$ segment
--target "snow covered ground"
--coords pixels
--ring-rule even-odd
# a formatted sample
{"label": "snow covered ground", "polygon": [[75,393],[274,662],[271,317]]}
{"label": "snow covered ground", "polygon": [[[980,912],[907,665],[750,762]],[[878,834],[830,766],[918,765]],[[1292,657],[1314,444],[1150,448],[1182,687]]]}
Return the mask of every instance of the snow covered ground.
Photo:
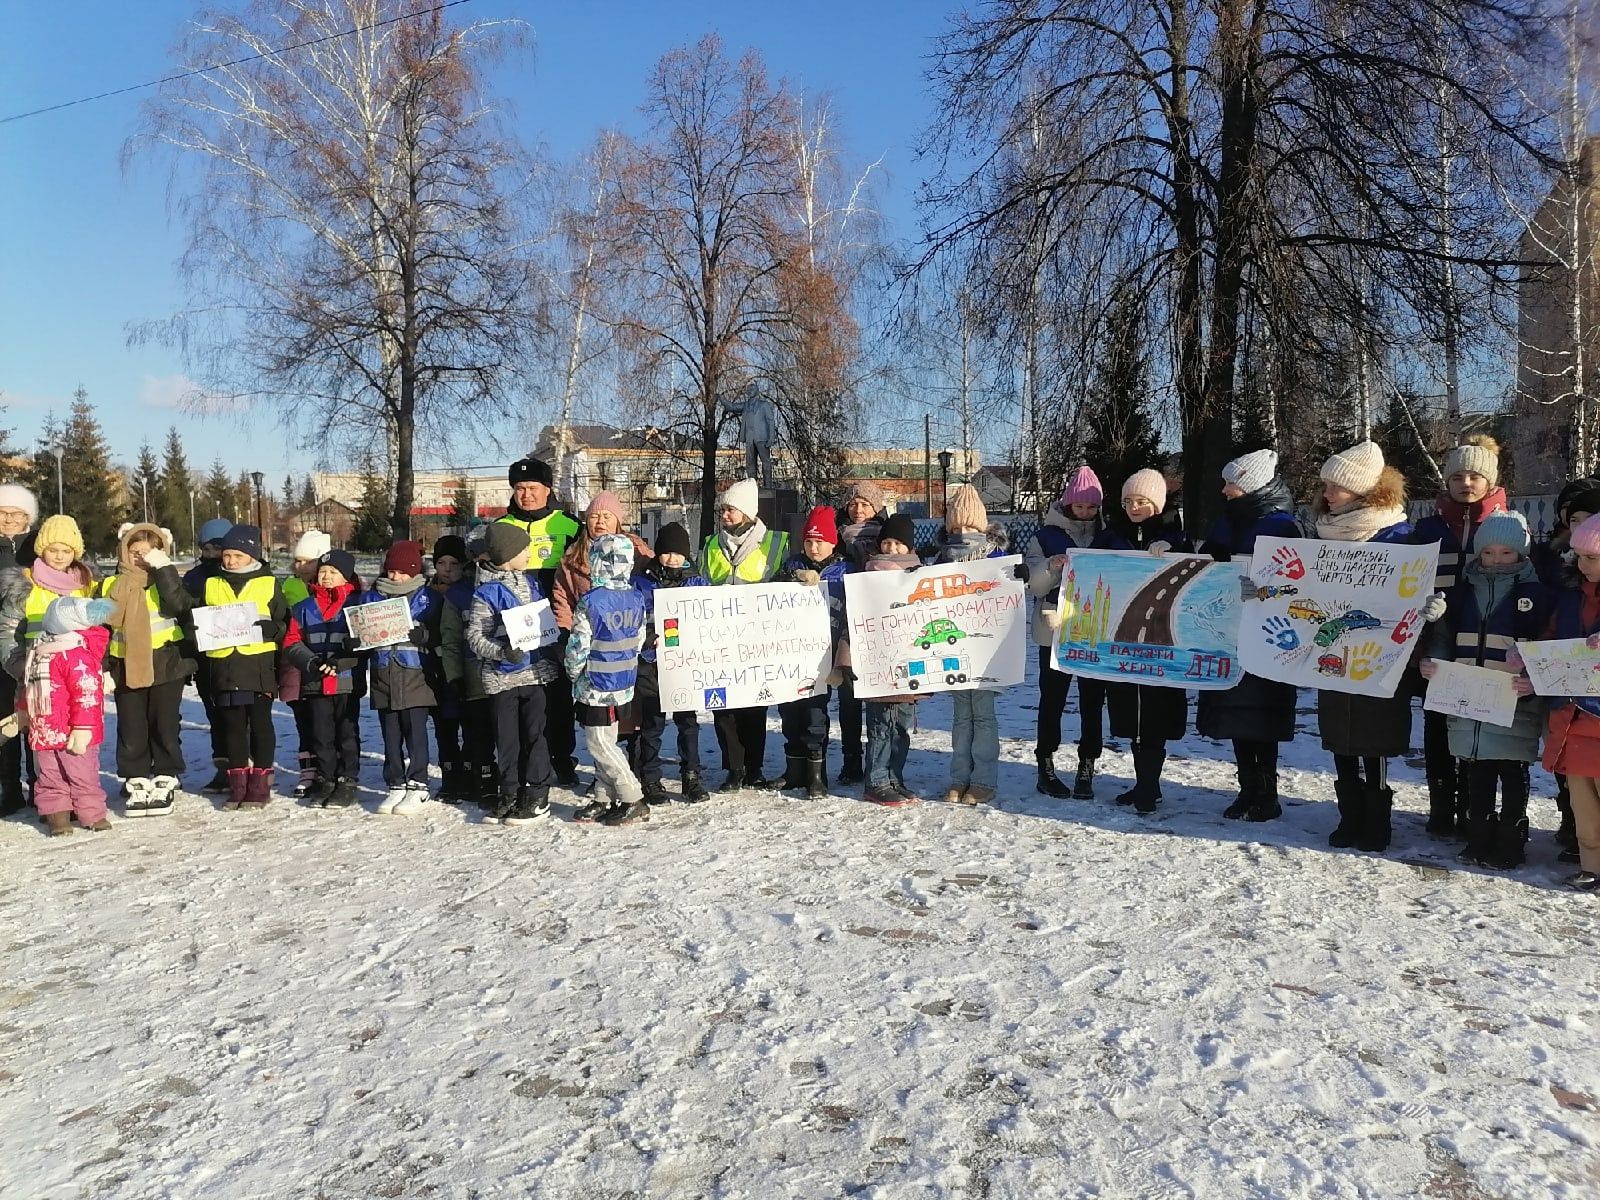
{"label": "snow covered ground", "polygon": [[[284,799],[262,814],[220,813],[209,798],[189,797],[175,815],[50,841],[28,820],[0,822],[0,1195],[5,1197],[990,1197],[1593,1197],[1600,1193],[1600,979],[1595,901],[1559,890],[1550,781],[1537,775],[1531,865],[1512,876],[1444,868],[1453,852],[1426,839],[1419,772],[1402,767],[1396,845],[1386,857],[1328,850],[1332,786],[1309,714],[1283,774],[1286,818],[1262,827],[1221,821],[1233,777],[1225,750],[1195,736],[1175,748],[1162,812],[1147,820],[1110,803],[1132,771],[1126,751],[1108,755],[1096,802],[1050,801],[1032,792],[1032,691],[1020,687],[1002,700],[1002,802],[992,809],[877,810],[843,795],[819,803],[755,794],[660,810],[646,826],[574,827],[564,791],[552,822],[508,829],[438,804],[418,818],[376,818],[378,733],[367,717],[365,812],[308,810]],[[948,700],[924,701],[908,779],[928,795],[943,790]],[[203,729],[188,728],[191,788],[207,776]],[[292,727],[281,713],[280,760],[292,759]]]}

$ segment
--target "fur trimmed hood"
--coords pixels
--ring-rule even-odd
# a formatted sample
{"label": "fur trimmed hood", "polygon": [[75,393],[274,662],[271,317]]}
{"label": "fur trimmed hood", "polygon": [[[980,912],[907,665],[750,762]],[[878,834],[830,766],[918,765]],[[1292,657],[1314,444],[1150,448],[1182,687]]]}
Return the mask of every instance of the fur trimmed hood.
{"label": "fur trimmed hood", "polygon": [[[1386,509],[1398,508],[1403,511],[1406,505],[1406,486],[1403,474],[1394,466],[1386,465],[1381,472],[1377,485],[1362,498],[1362,507]],[[1319,516],[1324,515],[1330,511],[1320,489],[1313,506],[1313,513]]]}

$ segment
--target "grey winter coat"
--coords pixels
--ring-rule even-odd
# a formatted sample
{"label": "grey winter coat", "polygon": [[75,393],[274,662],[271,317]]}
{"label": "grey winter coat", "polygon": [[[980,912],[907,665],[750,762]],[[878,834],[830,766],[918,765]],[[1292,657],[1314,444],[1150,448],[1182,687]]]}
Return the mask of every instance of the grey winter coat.
{"label": "grey winter coat", "polygon": [[466,645],[475,659],[484,694],[492,696],[524,686],[548,684],[561,677],[550,647],[525,652],[527,658],[520,666],[508,670],[504,665],[513,653],[497,609],[483,596],[484,588],[497,582],[511,592],[519,606],[543,597],[535,592],[529,573],[496,569],[485,564],[477,571],[478,590],[467,613],[464,630]]}
{"label": "grey winter coat", "polygon": [[[1058,603],[1057,595],[1061,580],[1061,571],[1050,566],[1053,555],[1047,552],[1039,533],[1035,532],[1024,551],[1024,562],[1028,572],[1027,591],[1035,600],[1030,628],[1035,645],[1046,646],[1053,645],[1056,639]],[[1097,518],[1085,521],[1072,518],[1057,503],[1051,505],[1044,517],[1043,526],[1059,530],[1079,549],[1087,549],[1102,528],[1102,522]]]}

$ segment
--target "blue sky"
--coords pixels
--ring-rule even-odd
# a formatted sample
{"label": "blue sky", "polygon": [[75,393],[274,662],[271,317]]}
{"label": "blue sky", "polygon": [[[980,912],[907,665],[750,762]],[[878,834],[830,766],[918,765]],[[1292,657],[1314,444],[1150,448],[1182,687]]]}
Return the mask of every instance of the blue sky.
{"label": "blue sky", "polygon": [[[168,219],[167,167],[148,165],[125,175],[117,161],[125,139],[137,130],[144,93],[131,93],[0,126],[0,416],[15,441],[29,446],[51,411],[62,412],[79,382],[89,390],[119,457],[131,460],[145,437],[158,446],[169,424],[179,424],[193,461],[264,470],[274,480],[312,465],[289,450],[267,416],[193,418],[173,406],[186,385],[178,352],[160,346],[127,346],[128,323],[166,316],[182,305],[174,264],[182,248],[182,230]],[[693,2],[536,3],[531,0],[473,0],[453,12],[463,21],[518,16],[534,29],[534,52],[497,77],[497,91],[515,106],[514,128],[528,146],[544,145],[559,160],[579,154],[605,125],[634,126],[647,72],[663,52],[716,30],[733,50],[759,48],[772,70],[808,93],[830,92],[848,160],[863,164],[884,155],[884,208],[894,237],[914,234],[914,198],[921,171],[912,149],[931,112],[922,75],[933,38],[943,31],[947,8],[936,0],[816,0],[808,4]],[[159,77],[171,70],[170,48],[199,6],[170,0],[83,0],[69,5],[13,0],[0,7],[8,32],[0,47],[0,117]]]}

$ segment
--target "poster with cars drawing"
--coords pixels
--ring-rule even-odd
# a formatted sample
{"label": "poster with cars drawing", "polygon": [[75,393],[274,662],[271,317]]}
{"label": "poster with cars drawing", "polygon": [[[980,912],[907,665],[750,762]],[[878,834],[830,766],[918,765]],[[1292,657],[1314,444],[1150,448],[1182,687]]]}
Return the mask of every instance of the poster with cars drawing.
{"label": "poster with cars drawing", "polygon": [[910,697],[939,692],[1001,687],[1023,681],[1026,649],[1026,605],[1023,584],[1013,576],[1020,557],[1007,557],[925,567],[910,571],[871,571],[844,576],[852,669],[857,677],[855,692],[859,698]]}
{"label": "poster with cars drawing", "polygon": [[833,656],[829,606],[826,588],[795,583],[769,583],[738,586],[692,586],[656,589],[653,597],[659,696],[666,711],[707,711],[783,703],[825,692]]}
{"label": "poster with cars drawing", "polygon": [[1241,674],[1236,636],[1239,599],[1238,568],[1213,562],[1210,556],[1081,550],[1068,552],[1057,605],[1061,617],[1053,661],[1055,669],[1102,680],[1219,691],[1236,685]]}
{"label": "poster with cars drawing", "polygon": [[1257,585],[1254,595],[1243,603],[1239,626],[1240,657],[1246,672],[1310,688],[1384,697],[1393,696],[1424,623],[1419,611],[1432,591],[1438,546],[1263,537],[1257,540],[1254,555],[1246,565],[1250,579]]}

